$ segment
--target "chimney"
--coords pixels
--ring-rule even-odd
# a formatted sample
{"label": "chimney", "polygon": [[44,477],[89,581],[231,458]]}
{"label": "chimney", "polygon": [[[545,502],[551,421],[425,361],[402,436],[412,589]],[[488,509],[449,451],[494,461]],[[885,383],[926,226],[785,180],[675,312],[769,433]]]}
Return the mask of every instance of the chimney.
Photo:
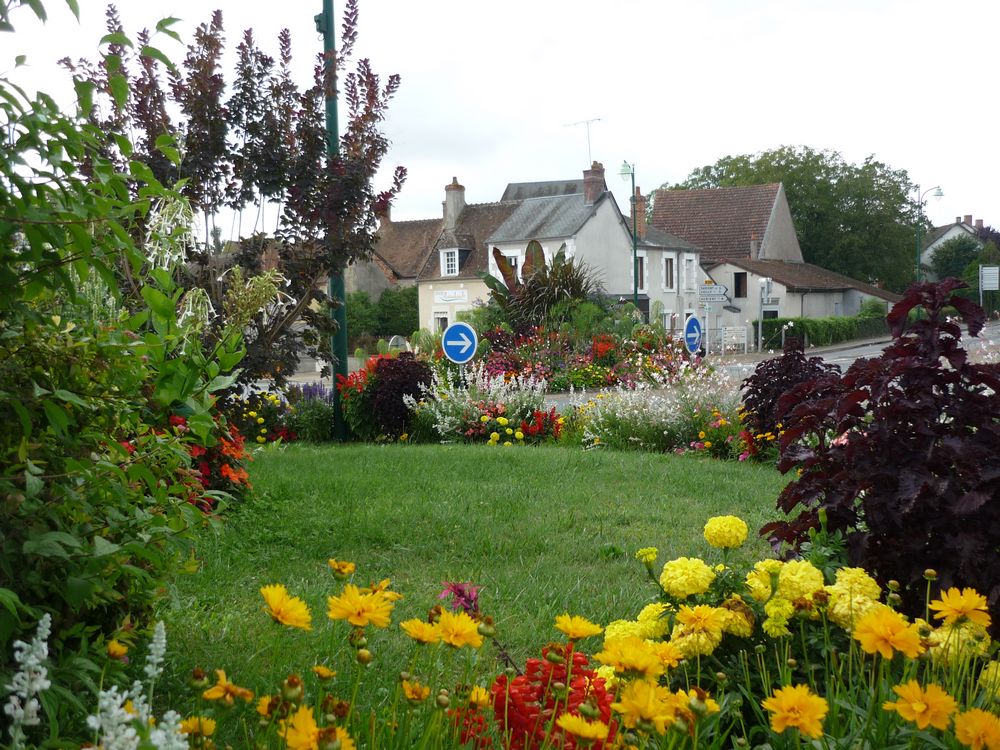
{"label": "chimney", "polygon": [[754,260],[758,259],[759,242],[755,232],[751,234],[750,245],[750,258]]}
{"label": "chimney", "polygon": [[445,229],[453,230],[456,226],[459,218],[465,206],[465,188],[457,182],[457,177],[453,177],[452,183],[445,186],[446,196],[443,206],[444,222]]}
{"label": "chimney", "polygon": [[383,228],[391,223],[391,205],[387,200],[382,207],[381,205],[376,211],[376,215],[379,221],[379,227]]}
{"label": "chimney", "polygon": [[976,229],[981,231],[983,228],[983,219],[979,219],[975,221],[975,227]]}
{"label": "chimney", "polygon": [[601,163],[594,161],[589,170],[584,170],[584,199],[585,205],[592,205],[605,192],[606,188],[604,176],[604,168]]}
{"label": "chimney", "polygon": [[956,216],[955,223],[958,224],[962,223],[962,217],[960,216]]}
{"label": "chimney", "polygon": [[967,226],[972,226],[972,215],[965,215],[964,218],[964,224],[969,225]]}
{"label": "chimney", "polygon": [[636,191],[632,204],[632,210],[634,213],[634,224],[636,231],[637,239],[645,239],[646,235],[646,198],[642,195],[640,187],[636,187]]}

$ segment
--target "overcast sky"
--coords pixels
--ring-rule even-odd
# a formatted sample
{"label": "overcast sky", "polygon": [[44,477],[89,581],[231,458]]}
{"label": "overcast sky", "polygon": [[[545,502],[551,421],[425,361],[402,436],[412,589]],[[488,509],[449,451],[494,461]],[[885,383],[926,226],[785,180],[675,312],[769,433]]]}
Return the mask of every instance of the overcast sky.
{"label": "overcast sky", "polygon": [[[637,185],[645,192],[726,156],[797,144],[837,151],[856,164],[873,155],[926,188],[940,185],[946,195],[928,199],[927,212],[938,226],[966,213],[1000,227],[1000,196],[995,117],[998,58],[991,39],[1000,19],[1000,3],[989,0],[622,0],[614,4],[589,0],[509,0],[489,3],[475,0],[361,0],[358,54],[370,58],[376,71],[403,76],[384,128],[392,141],[381,189],[395,164],[405,165],[410,176],[392,211],[394,220],[438,217],[445,186],[455,175],[466,188],[467,203],[498,201],[507,182],[580,178],[590,159],[603,162],[620,206],[627,211],[629,186],[617,177],[623,159],[635,164]],[[264,49],[276,53],[278,29],[290,28],[302,86],[308,84],[313,54],[323,48],[312,21],[322,1],[178,0],[162,4],[139,0],[120,0],[118,5],[130,34],[168,14],[183,18],[182,36],[217,8],[222,9],[229,49],[234,49],[244,28],[252,28]],[[45,0],[51,17],[43,28],[25,8],[14,12],[15,34],[0,34],[0,71],[10,71],[15,54],[28,54],[28,65],[13,74],[19,83],[66,96],[69,84],[54,62],[64,55],[95,57],[103,26],[104,3],[80,0],[82,20],[78,25],[60,0]],[[164,37],[159,46],[176,61],[184,57],[180,45]]]}

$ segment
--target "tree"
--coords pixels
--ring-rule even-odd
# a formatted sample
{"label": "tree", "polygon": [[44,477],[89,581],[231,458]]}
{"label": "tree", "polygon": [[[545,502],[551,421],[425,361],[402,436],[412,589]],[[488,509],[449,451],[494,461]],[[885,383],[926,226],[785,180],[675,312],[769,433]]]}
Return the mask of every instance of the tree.
{"label": "tree", "polygon": [[950,277],[962,278],[964,271],[977,257],[980,249],[980,243],[968,234],[964,234],[945,241],[935,250],[931,260],[931,269],[939,279]]}
{"label": "tree", "polygon": [[[205,251],[189,256],[185,285],[196,285],[208,291],[216,310],[221,310],[227,287],[226,268],[239,264],[247,277],[259,273],[266,249],[288,284],[280,301],[252,320],[245,333],[247,348],[242,383],[272,376],[280,385],[304,352],[331,361],[326,342],[333,327],[324,282],[331,273],[370,256],[374,246],[377,212],[384,209],[402,187],[406,171],[397,166],[390,187],[377,193],[371,185],[390,144],[379,128],[400,82],[396,74],[383,81],[365,58],[351,72],[346,72],[358,30],[357,0],[346,0],[339,53],[329,68],[319,55],[311,88],[300,90],[290,78],[292,51],[287,30],[278,33],[278,61],[259,50],[252,32],[245,32],[237,49],[236,69],[229,96],[221,68],[224,46],[222,13],[198,27],[181,66],[170,65],[163,54],[143,43],[137,49],[128,43],[113,5],[108,11],[109,51],[99,63],[62,61],[74,77],[76,86],[94,93],[88,119],[107,135],[103,148],[120,162],[128,156],[165,185],[173,185],[205,219]],[[267,203],[279,206],[274,240],[259,233],[222,257],[212,255],[211,218],[222,205],[238,211],[254,206],[260,215]],[[338,155],[327,156],[324,114],[326,94],[337,87],[342,93],[344,119]],[[166,103],[172,99],[181,113],[171,120]],[[136,175],[132,190],[139,191],[142,175]],[[156,31],[173,32],[161,21]],[[161,85],[165,74],[170,87]]]}
{"label": "tree", "polygon": [[784,146],[754,155],[726,156],[715,163],[694,170],[684,182],[668,187],[686,189],[744,186],[774,182],[783,183],[805,261],[867,282],[881,282],[891,289],[902,289],[913,279],[912,257],[916,223],[924,220],[911,198],[913,187],[905,170],[896,170],[870,156],[860,165],[849,164],[836,151]]}

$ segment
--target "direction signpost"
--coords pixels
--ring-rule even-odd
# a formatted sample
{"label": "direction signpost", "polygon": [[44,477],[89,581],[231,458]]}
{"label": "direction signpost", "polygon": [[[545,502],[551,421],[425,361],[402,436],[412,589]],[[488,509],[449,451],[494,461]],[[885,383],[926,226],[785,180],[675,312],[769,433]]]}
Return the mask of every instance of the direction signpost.
{"label": "direction signpost", "polygon": [[722,302],[728,301],[728,286],[717,284],[704,284],[699,287],[699,300],[701,303]]}
{"label": "direction signpost", "polygon": [[702,345],[703,331],[702,325],[699,319],[695,316],[691,316],[686,320],[684,328],[684,343],[689,353],[695,354],[700,350]]}
{"label": "direction signpost", "polygon": [[447,327],[442,336],[442,349],[445,356],[451,361],[460,365],[467,363],[475,356],[478,345],[478,336],[470,324],[462,322],[456,322]]}

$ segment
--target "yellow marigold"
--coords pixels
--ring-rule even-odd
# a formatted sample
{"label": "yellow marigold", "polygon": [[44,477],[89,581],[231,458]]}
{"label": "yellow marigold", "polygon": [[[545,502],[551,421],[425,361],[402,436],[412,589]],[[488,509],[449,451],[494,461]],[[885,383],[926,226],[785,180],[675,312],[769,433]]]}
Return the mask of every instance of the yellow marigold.
{"label": "yellow marigold", "polygon": [[260,592],[264,599],[267,606],[266,611],[275,621],[288,626],[311,631],[311,614],[305,602],[299,597],[290,596],[284,585],[280,584],[273,584],[261,587]]}
{"label": "yellow marigold", "polygon": [[660,660],[665,669],[673,668],[677,666],[684,657],[684,655],[677,645],[669,641],[654,640],[647,641]]}
{"label": "yellow marigold", "polygon": [[748,573],[746,579],[747,589],[752,598],[759,602],[766,602],[772,596],[772,576],[776,577],[784,563],[776,560],[765,560],[755,563],[753,570]]}
{"label": "yellow marigold", "polygon": [[694,558],[680,557],[665,564],[661,573],[659,582],[666,593],[678,599],[683,599],[689,596],[705,593],[715,579],[716,574],[702,559]]}
{"label": "yellow marigold", "polygon": [[684,605],[678,610],[670,641],[688,658],[700,655],[707,655],[712,653],[722,640],[725,615],[721,609],[705,605],[691,607]]}
{"label": "yellow marigold", "polygon": [[221,669],[216,670],[217,680],[216,685],[204,691],[203,698],[207,700],[222,700],[232,707],[235,698],[239,698],[247,702],[253,701],[253,694],[250,690],[240,687],[228,680],[225,671]]}
{"label": "yellow marigold", "polygon": [[476,648],[482,647],[483,637],[478,630],[478,624],[466,612],[462,611],[456,613],[447,610],[442,612],[438,625],[441,640],[452,647],[459,648],[467,645]]}
{"label": "yellow marigold", "polygon": [[904,617],[887,606],[880,605],[858,620],[853,632],[853,638],[860,643],[862,650],[870,654],[879,653],[884,659],[891,659],[897,650],[910,658],[915,658],[925,651],[917,626],[908,622]]}
{"label": "yellow marigold", "polygon": [[393,603],[381,592],[362,594],[359,588],[352,584],[347,584],[339,597],[328,597],[328,618],[335,620],[345,620],[356,627],[363,627],[371,624],[377,627],[385,627],[389,625]]}
{"label": "yellow marigold", "polygon": [[565,635],[568,640],[574,641],[600,634],[604,631],[600,625],[595,624],[580,616],[565,614],[556,617],[555,622],[555,627]]}
{"label": "yellow marigold", "polygon": [[[829,597],[826,608],[827,619],[846,630],[853,630],[855,623],[879,604],[877,594],[873,597],[866,593],[867,589],[849,587],[842,587],[839,582],[831,586],[826,586],[825,589]],[[875,584],[876,591],[879,585]]]}
{"label": "yellow marigold", "polygon": [[822,737],[823,733],[822,723],[829,709],[826,699],[812,693],[807,685],[784,686],[775,690],[772,696],[762,702],[762,707],[770,713],[770,725],[775,732],[782,733],[788,728],[795,728],[804,736],[815,739]]}
{"label": "yellow marigold", "polygon": [[481,415],[480,420],[480,422],[485,424],[486,423],[490,421],[490,417],[489,416],[484,414],[485,415]]}
{"label": "yellow marigold", "polygon": [[752,633],[756,619],[752,609],[747,605],[739,595],[733,595],[723,602],[721,607],[723,618],[723,632],[743,638],[748,638]]}
{"label": "yellow marigold", "polygon": [[614,690],[619,686],[620,681],[613,665],[600,665],[595,670],[596,675],[604,680],[606,688],[610,691]]}
{"label": "yellow marigold", "polygon": [[628,673],[640,675],[654,679],[664,672],[664,665],[657,650],[644,639],[634,636],[628,636],[623,638],[605,639],[603,650],[594,655],[594,659],[600,663],[614,667],[616,673]]}
{"label": "yellow marigold", "polygon": [[658,555],[658,549],[655,547],[645,547],[639,549],[636,553],[636,558],[645,565],[652,565],[655,561]]}
{"label": "yellow marigold", "polygon": [[766,620],[762,623],[762,629],[768,636],[775,638],[792,635],[787,626],[790,619],[794,614],[795,608],[791,602],[778,596],[773,596],[765,605]]}
{"label": "yellow marigold", "polygon": [[845,593],[851,596],[861,596],[876,600],[881,596],[881,587],[869,573],[862,568],[852,567],[842,567],[835,572],[835,583],[827,588],[831,593],[835,591],[839,594]]}
{"label": "yellow marigold", "polygon": [[953,587],[941,593],[940,599],[931,601],[929,608],[935,610],[935,619],[943,619],[945,624],[949,625],[959,621],[967,620],[983,627],[989,627],[991,621],[985,596],[980,594],[973,588],[958,589]]}
{"label": "yellow marigold", "polygon": [[824,580],[822,572],[809,562],[801,560],[794,560],[785,563],[781,568],[778,574],[778,584],[777,595],[793,602],[798,599],[804,599],[811,600],[813,594],[824,589]]}
{"label": "yellow marigold", "polygon": [[978,679],[978,684],[980,688],[992,697],[1000,696],[1000,661],[993,660],[987,663],[983,668]]}
{"label": "yellow marigold", "polygon": [[903,718],[916,724],[919,729],[924,729],[929,725],[942,730],[947,729],[951,714],[956,710],[957,702],[939,686],[933,683],[928,684],[924,689],[917,680],[911,680],[905,684],[894,686],[893,691],[900,697],[896,702],[887,701],[883,703],[883,710],[895,711]]}
{"label": "yellow marigold", "polygon": [[410,702],[416,704],[424,701],[430,695],[430,687],[422,684],[416,681],[402,680],[402,690],[405,698]]}
{"label": "yellow marigold", "polygon": [[590,720],[578,715],[564,712],[555,723],[567,733],[588,741],[605,741],[609,733],[609,726],[598,719]]}
{"label": "yellow marigold", "polygon": [[748,536],[748,525],[741,519],[732,515],[724,516],[717,516],[709,519],[704,528],[704,536],[707,542],[714,547],[722,549],[735,548],[741,546]]}
{"label": "yellow marigold", "polygon": [[644,639],[646,638],[645,632],[646,628],[644,624],[636,621],[628,620],[616,620],[609,623],[605,629],[605,641],[629,637],[638,637]]}
{"label": "yellow marigold", "polygon": [[964,745],[975,750],[994,750],[1000,747],[1000,718],[989,712],[978,708],[974,708],[955,716],[954,729],[956,739]]}
{"label": "yellow marigold", "polygon": [[490,692],[477,684],[471,688],[469,695],[469,705],[480,708],[484,708],[490,705],[491,699]]}
{"label": "yellow marigold", "polygon": [[214,734],[216,727],[216,721],[212,718],[201,716],[192,716],[182,720],[180,726],[180,731],[185,734],[192,737],[208,737]]}
{"label": "yellow marigold", "polygon": [[321,680],[329,680],[336,676],[336,672],[323,665],[316,665],[312,667],[313,673]]}
{"label": "yellow marigold", "polygon": [[618,702],[612,704],[611,708],[620,715],[624,726],[634,729],[640,723],[651,724],[660,735],[666,734],[667,729],[672,725],[676,716],[676,702],[671,700],[672,695],[668,688],[648,680],[633,680],[627,684],[620,694]]}
{"label": "yellow marigold", "polygon": [[110,658],[116,660],[121,660],[128,654],[128,647],[120,642],[114,639],[107,642],[106,649],[107,653]]}
{"label": "yellow marigold", "polygon": [[430,623],[414,618],[400,623],[400,626],[408,636],[420,643],[427,644],[431,644],[439,642],[441,638],[440,631],[436,623]]}
{"label": "yellow marigold", "polygon": [[335,576],[339,579],[343,579],[354,573],[356,569],[355,563],[347,561],[341,561],[334,558],[328,559],[328,564]]}

